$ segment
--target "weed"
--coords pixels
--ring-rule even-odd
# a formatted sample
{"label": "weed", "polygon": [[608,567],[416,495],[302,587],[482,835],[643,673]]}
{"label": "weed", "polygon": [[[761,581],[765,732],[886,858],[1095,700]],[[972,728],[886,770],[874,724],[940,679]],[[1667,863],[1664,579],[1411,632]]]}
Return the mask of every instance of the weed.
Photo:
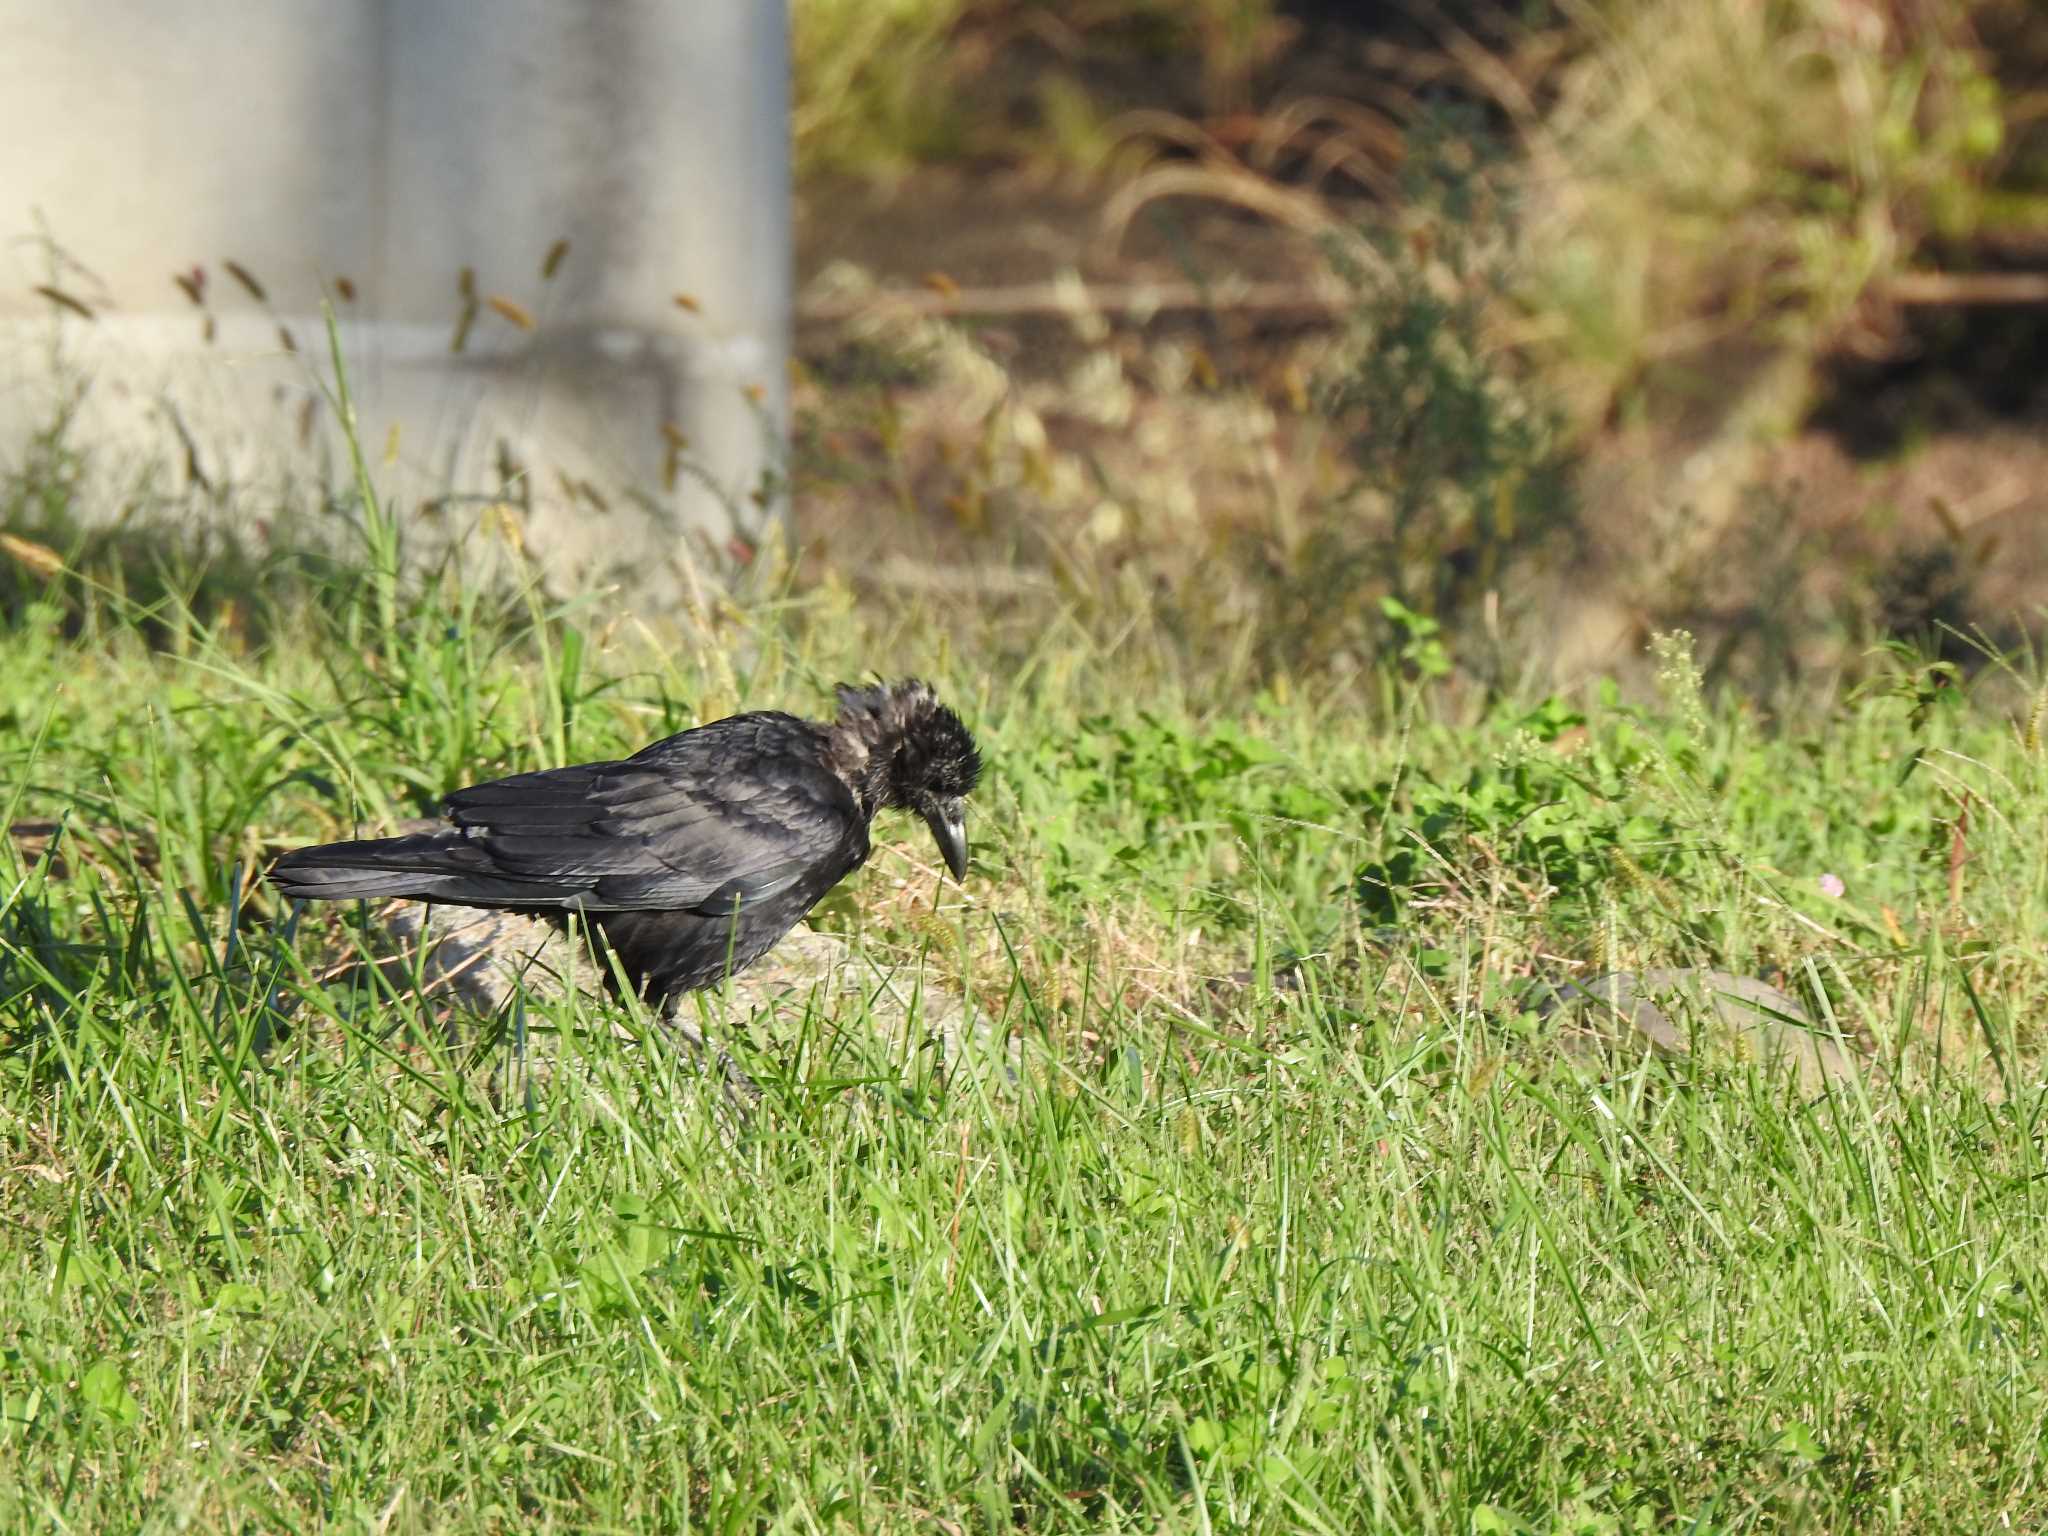
{"label": "weed", "polygon": [[1516,567],[1568,528],[1574,513],[1553,417],[1539,395],[1487,341],[1488,313],[1504,293],[1514,249],[1514,219],[1483,131],[1452,118],[1414,143],[1406,211],[1397,227],[1365,232],[1377,260],[1367,266],[1343,242],[1329,245],[1331,260],[1359,295],[1349,337],[1330,367],[1319,407],[1340,434],[1354,476],[1311,522],[1281,577],[1287,622],[1266,624],[1263,632],[1279,663],[1297,669],[1317,656],[1350,649],[1373,655],[1420,619],[1446,624],[1518,585]]}

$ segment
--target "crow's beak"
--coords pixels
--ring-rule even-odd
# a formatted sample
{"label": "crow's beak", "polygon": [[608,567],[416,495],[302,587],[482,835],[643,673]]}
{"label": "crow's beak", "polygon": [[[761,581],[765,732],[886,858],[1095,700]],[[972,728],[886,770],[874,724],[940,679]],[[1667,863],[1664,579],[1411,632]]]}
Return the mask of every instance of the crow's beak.
{"label": "crow's beak", "polygon": [[956,881],[964,882],[968,867],[963,808],[956,802],[935,808],[927,813],[925,818],[946,864]]}

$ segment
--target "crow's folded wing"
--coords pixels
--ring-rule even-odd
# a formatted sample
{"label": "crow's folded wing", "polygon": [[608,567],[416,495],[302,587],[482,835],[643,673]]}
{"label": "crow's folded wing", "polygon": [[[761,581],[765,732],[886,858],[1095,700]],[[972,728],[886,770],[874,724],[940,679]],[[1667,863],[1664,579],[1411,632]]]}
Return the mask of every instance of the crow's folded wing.
{"label": "crow's folded wing", "polygon": [[492,874],[516,882],[537,903],[596,911],[638,909],[695,910],[718,913],[766,899],[806,880],[834,882],[858,861],[866,846],[864,821],[849,790],[803,742],[782,742],[771,732],[727,733],[705,729],[660,744],[632,759],[529,773],[467,788],[450,796],[445,807],[472,857],[480,853]]}

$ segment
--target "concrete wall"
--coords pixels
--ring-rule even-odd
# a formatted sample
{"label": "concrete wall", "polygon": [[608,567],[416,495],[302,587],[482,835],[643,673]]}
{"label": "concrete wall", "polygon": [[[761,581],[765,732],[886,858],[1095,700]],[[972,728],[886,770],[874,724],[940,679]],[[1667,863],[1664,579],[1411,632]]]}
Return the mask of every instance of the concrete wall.
{"label": "concrete wall", "polygon": [[[333,415],[319,395],[327,360],[320,301],[334,301],[366,446],[400,508],[434,507],[425,525],[458,535],[495,501],[519,507],[529,544],[567,577],[618,567],[671,587],[687,557],[701,570],[758,539],[771,510],[754,495],[782,452],[790,291],[786,5],[779,0],[0,0],[0,475],[18,466],[70,400],[69,433],[93,472],[95,513],[142,494],[250,506],[309,503],[341,464]],[[35,290],[41,285],[81,302],[90,320]],[[173,274],[204,282],[196,306]],[[257,280],[261,298],[230,273],[232,261]],[[566,240],[552,278],[542,264]]]}

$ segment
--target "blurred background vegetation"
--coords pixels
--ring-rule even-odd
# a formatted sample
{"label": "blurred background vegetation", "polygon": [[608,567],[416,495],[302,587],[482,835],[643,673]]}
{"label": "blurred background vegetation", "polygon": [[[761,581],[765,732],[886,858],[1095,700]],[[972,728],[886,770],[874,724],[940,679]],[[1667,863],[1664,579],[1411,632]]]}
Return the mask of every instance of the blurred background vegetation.
{"label": "blurred background vegetation", "polygon": [[[977,645],[1031,647],[1053,617],[1152,653],[1170,674],[1367,689],[1389,659],[1481,694],[1643,669],[1648,636],[1678,626],[1696,633],[1707,677],[1786,707],[1905,640],[1961,667],[2032,642],[2048,595],[2048,394],[2048,19],[2031,0],[1143,0],[793,0],[800,304],[792,455],[797,579],[845,581],[859,597],[971,614]],[[60,421],[0,487],[2,608],[43,600],[58,565],[143,594],[174,567],[201,608],[301,574],[333,507],[265,507],[258,519],[210,517],[198,576],[174,548],[194,537],[160,484],[120,518],[75,518],[77,471]],[[755,563],[772,592],[790,564]]]}
{"label": "blurred background vegetation", "polygon": [[1338,674],[1413,638],[1402,613],[1444,625],[1459,670],[1496,684],[1508,658],[1537,656],[1567,675],[1624,664],[1658,627],[1698,630],[1710,674],[1766,691],[1847,666],[1889,637],[1967,654],[1950,629],[2007,647],[2029,634],[2048,589],[2039,363],[2048,298],[2048,17],[2017,0],[1403,0],[1375,5],[1249,0],[1094,0],[1059,7],[1008,0],[795,0],[804,387],[798,463],[799,529],[815,553],[870,582],[962,586],[1029,612],[1047,583],[1084,610],[1157,613],[1181,643],[1250,650],[1267,672]]}

